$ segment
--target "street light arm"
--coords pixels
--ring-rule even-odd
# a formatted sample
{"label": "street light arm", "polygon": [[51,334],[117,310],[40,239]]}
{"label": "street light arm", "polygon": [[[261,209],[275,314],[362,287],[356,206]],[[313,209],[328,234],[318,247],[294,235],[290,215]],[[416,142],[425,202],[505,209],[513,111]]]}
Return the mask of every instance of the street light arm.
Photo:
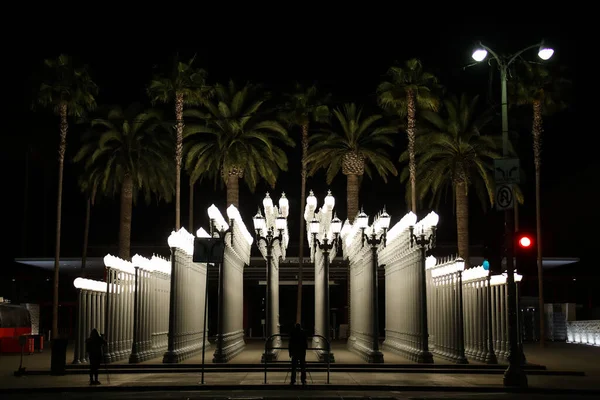
{"label": "street light arm", "polygon": [[501,57],[498,56],[492,49],[480,42],[479,41],[479,46],[484,49],[493,56],[494,60],[495,59],[501,66],[503,62]]}
{"label": "street light arm", "polygon": [[524,52],[531,49],[538,47],[542,44],[541,43],[537,43],[527,47],[517,52],[513,55],[511,57],[506,65],[506,67],[510,66],[516,59],[518,57]]}
{"label": "street light arm", "polygon": [[498,62],[501,67],[507,68],[524,52],[529,50],[540,46],[541,44],[540,42],[524,48],[518,51],[512,55],[508,58],[508,62],[505,62],[505,59],[501,57],[490,48],[480,42],[479,45],[489,53],[491,54],[494,59]]}

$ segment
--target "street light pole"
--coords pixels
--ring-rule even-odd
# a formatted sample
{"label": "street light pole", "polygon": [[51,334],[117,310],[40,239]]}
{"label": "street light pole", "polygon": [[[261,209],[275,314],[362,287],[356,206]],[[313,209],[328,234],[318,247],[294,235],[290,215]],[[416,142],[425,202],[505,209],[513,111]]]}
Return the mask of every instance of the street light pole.
{"label": "street light pole", "polygon": [[419,248],[421,252],[420,280],[421,323],[421,335],[422,353],[419,361],[422,363],[433,363],[433,358],[432,354],[429,350],[428,341],[428,329],[427,296],[426,267],[426,254],[427,250],[435,247],[436,231],[436,225],[431,225],[431,234],[427,237],[423,231],[415,236],[414,231],[414,225],[409,227],[410,231],[410,240],[411,248],[415,243]]}
{"label": "street light pole", "polygon": [[[504,375],[504,386],[528,387],[527,376],[521,366],[522,357],[517,338],[517,324],[516,291],[514,276],[513,211],[508,208],[505,212],[505,249],[507,264],[507,282],[508,306],[507,304],[509,339],[509,365]],[[503,157],[508,157],[509,153],[508,124],[507,74],[509,66],[524,52],[539,46],[538,56],[544,60],[550,59],[554,51],[542,42],[527,47],[508,57],[501,57],[488,47],[480,43],[478,49],[472,54],[476,62],[483,61],[489,52],[496,61],[500,70],[501,80],[501,110]],[[543,333],[543,294],[540,290],[540,318],[541,330]],[[538,271],[540,275],[538,279],[542,281],[541,271]]]}
{"label": "street light pole", "polygon": [[[372,258],[372,266],[371,270],[372,276],[372,310],[373,316],[372,321],[373,351],[369,361],[372,363],[384,363],[384,357],[379,348],[379,307],[378,276],[378,249],[379,245],[386,246],[386,234],[391,218],[387,213],[384,206],[383,212],[376,219],[372,227],[372,231],[370,235],[364,234],[368,224],[368,216],[361,210],[357,218],[361,232],[361,247],[366,243],[371,246]],[[381,237],[377,238],[376,225],[378,230],[382,229]]]}
{"label": "street light pole", "polygon": [[[224,261],[222,260],[217,264],[219,265],[218,286],[217,336],[217,348],[213,358],[213,363],[223,363],[228,361],[223,356],[224,332],[223,319],[224,305]],[[223,242],[224,242],[226,234],[230,234],[232,246],[233,244],[233,220],[230,220],[228,229],[223,229],[223,226],[217,228],[215,219],[211,218],[211,237],[217,236]],[[208,271],[208,263],[207,265],[207,273]],[[211,248],[211,253],[213,249]]]}

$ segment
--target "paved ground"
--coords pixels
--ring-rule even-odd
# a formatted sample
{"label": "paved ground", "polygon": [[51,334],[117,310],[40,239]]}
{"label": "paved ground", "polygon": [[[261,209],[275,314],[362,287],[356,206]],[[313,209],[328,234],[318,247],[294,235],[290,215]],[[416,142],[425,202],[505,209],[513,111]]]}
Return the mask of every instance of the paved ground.
{"label": "paved ground", "polygon": [[[264,389],[263,382],[264,375],[260,372],[242,372],[220,373],[207,371],[205,375],[205,385],[200,385],[200,373],[164,373],[108,374],[104,368],[100,378],[103,384],[97,387],[88,387],[86,375],[46,376],[34,376],[14,377],[13,373],[19,366],[19,356],[0,356],[0,397],[4,399],[9,390],[14,390],[65,391],[103,391],[107,394],[113,391],[143,391],[147,390],[176,392],[201,390],[195,396],[213,396],[215,392],[209,392],[218,388],[223,395],[223,390],[233,393],[234,389],[241,390],[238,395]],[[341,390],[353,390],[354,398],[375,389],[381,398],[385,392],[408,390],[412,391],[437,390],[446,392],[460,390],[498,392],[502,390],[502,374],[456,374],[423,372],[415,373],[343,372],[333,371],[330,376],[331,385],[326,385],[326,372],[314,372],[309,375],[309,385],[302,391],[314,398],[323,390],[332,395]],[[568,376],[528,375],[529,387],[538,390],[546,390],[559,396],[564,389],[595,390],[600,397],[600,348],[562,343],[552,343],[543,349],[536,345],[526,345],[525,352],[528,362],[547,366],[549,371],[584,371],[586,376]],[[285,390],[288,395],[294,393],[289,385],[289,374],[284,372],[272,372],[268,374],[269,397],[278,390]],[[50,350],[43,353],[24,357],[24,366],[28,369],[50,369]],[[337,364],[360,362],[360,358],[338,347],[334,349]],[[254,358],[259,357],[260,350],[244,352],[234,359],[239,363],[256,362]],[[412,363],[399,356],[386,354],[386,363]],[[449,398],[474,398],[470,396]],[[428,399],[442,398],[437,395]],[[191,363],[198,361],[187,360]]]}
{"label": "paved ground", "polygon": [[[310,399],[353,400],[366,399],[389,400],[485,400],[493,399],[504,400],[586,400],[594,398],[589,395],[559,394],[507,393],[482,393],[448,392],[444,393],[436,392],[414,392],[392,391],[373,392],[367,391],[358,392],[336,391],[321,392],[317,391],[289,391],[232,391],[227,393],[207,391],[203,392],[193,391],[171,392],[114,392],[60,393],[60,399],[69,400],[120,400],[124,399],[131,400],[138,400],[158,399],[173,400],[212,399],[225,400],[234,399],[238,400],[249,399]],[[48,394],[10,394],[2,399],[19,400],[48,400]]]}

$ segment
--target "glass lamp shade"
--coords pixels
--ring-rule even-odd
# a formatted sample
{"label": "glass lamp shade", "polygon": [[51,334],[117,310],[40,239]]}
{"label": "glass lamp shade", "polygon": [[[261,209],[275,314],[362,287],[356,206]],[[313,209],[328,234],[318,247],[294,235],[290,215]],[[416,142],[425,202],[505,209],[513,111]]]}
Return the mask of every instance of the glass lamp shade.
{"label": "glass lamp shade", "polygon": [[273,202],[268,192],[267,192],[265,197],[263,200],[263,206],[265,210],[265,211],[269,209],[273,208]]}
{"label": "glass lamp shade", "polygon": [[254,224],[255,230],[261,232],[266,230],[266,224],[265,219],[261,214],[259,211],[253,218],[253,222]]}
{"label": "glass lamp shade", "polygon": [[364,229],[366,229],[368,226],[368,215],[364,213],[365,212],[361,210],[361,211],[357,217],[357,220],[359,228]]}
{"label": "glass lamp shade", "polygon": [[459,271],[464,271],[465,263],[464,259],[460,257],[455,260],[456,269]]}
{"label": "glass lamp shade", "polygon": [[538,54],[539,58],[543,60],[547,60],[551,58],[554,53],[554,49],[545,45],[543,42],[539,49]]}
{"label": "glass lamp shade", "polygon": [[389,229],[391,219],[390,215],[386,212],[385,207],[382,213],[379,217],[379,227],[383,229]]}
{"label": "glass lamp shade", "polygon": [[276,229],[279,230],[285,230],[287,223],[287,221],[285,217],[280,213],[278,217],[276,219]]}
{"label": "glass lamp shade", "polygon": [[481,48],[476,48],[472,54],[472,58],[477,62],[480,62],[484,60],[487,56],[487,52],[485,49]]}
{"label": "glass lamp shade", "polygon": [[331,227],[333,235],[334,234],[338,234],[341,232],[342,226],[342,221],[336,216],[338,215],[334,215],[334,217],[331,222]]}
{"label": "glass lamp shade", "polygon": [[330,190],[328,190],[328,193],[324,201],[326,207],[329,211],[333,210],[333,209],[335,205],[335,199]]}
{"label": "glass lamp shade", "polygon": [[315,218],[313,218],[310,223],[310,230],[311,234],[318,234],[320,230],[320,225],[319,221]]}
{"label": "glass lamp shade", "polygon": [[168,244],[170,248],[173,248],[178,247],[179,243],[178,237],[176,233],[175,232],[171,232],[173,233],[168,237]]}
{"label": "glass lamp shade", "polygon": [[311,210],[315,210],[317,206],[317,199],[312,190],[310,190],[309,195],[306,200],[306,204],[309,209]]}
{"label": "glass lamp shade", "polygon": [[283,217],[287,218],[289,214],[289,202],[287,198],[283,192],[279,200],[279,207],[280,211],[283,216]]}

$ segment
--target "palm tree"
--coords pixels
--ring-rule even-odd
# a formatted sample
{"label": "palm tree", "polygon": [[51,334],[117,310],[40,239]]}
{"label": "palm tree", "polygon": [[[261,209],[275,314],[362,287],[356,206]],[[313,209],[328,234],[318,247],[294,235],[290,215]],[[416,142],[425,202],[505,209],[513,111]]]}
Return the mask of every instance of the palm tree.
{"label": "palm tree", "polygon": [[247,84],[239,90],[232,80],[228,85],[219,84],[215,86],[214,99],[205,103],[204,110],[188,110],[185,115],[198,119],[197,123],[186,126],[184,133],[186,144],[186,167],[193,181],[202,177],[223,178],[227,188],[227,205],[239,206],[239,180],[243,179],[251,190],[254,190],[259,180],[263,179],[274,187],[280,170],[287,170],[287,156],[279,144],[294,146],[294,142],[289,137],[287,131],[279,122],[267,119],[259,113],[264,102],[264,97],[259,95],[258,86]]}
{"label": "palm tree", "polygon": [[84,195],[86,199],[86,211],[84,227],[83,242],[81,266],[81,271],[82,277],[86,277],[86,268],[88,244],[91,215],[91,209],[94,205],[98,184],[98,179],[97,177],[93,180],[93,178],[82,173],[79,178],[78,183],[81,191]]}
{"label": "palm tree", "polygon": [[62,54],[57,59],[44,59],[44,64],[49,75],[47,79],[40,86],[37,100],[43,107],[52,107],[54,113],[60,117],[60,136],[58,160],[58,183],[57,204],[56,237],[54,268],[53,314],[52,325],[52,338],[56,339],[59,334],[58,327],[59,279],[62,196],[64,162],[66,150],[66,139],[69,125],[68,117],[82,118],[87,111],[94,109],[96,105],[95,96],[98,92],[98,88],[89,75],[87,67],[75,67],[70,56]]}
{"label": "palm tree", "polygon": [[[543,117],[548,116],[566,107],[565,103],[561,98],[562,91],[569,82],[565,79],[553,73],[543,65],[524,62],[520,66],[516,79],[509,82],[510,99],[517,105],[532,107],[533,117],[532,131],[535,175],[536,215],[538,285],[540,310],[543,310],[544,298],[543,293],[542,244],[541,213],[541,198],[540,194],[541,184],[540,178],[541,172],[541,136],[543,132]],[[545,343],[545,329],[544,316],[540,312],[540,343],[543,347]]]}
{"label": "palm tree", "polygon": [[[418,177],[417,194],[420,199],[431,193],[431,205],[438,205],[442,197],[451,189],[455,200],[457,227],[458,255],[468,262],[469,258],[469,193],[473,188],[485,210],[488,204],[494,204],[493,159],[501,157],[499,150],[501,143],[499,137],[483,135],[481,131],[493,119],[490,113],[477,114],[478,96],[470,99],[464,94],[459,98],[452,96],[443,101],[444,112],[423,111],[421,115],[424,121],[425,132],[416,138],[414,151],[417,157]],[[403,183],[410,175],[410,168],[405,168],[400,176]],[[400,161],[405,162],[410,159],[408,149],[400,156]]]}
{"label": "palm tree", "polygon": [[172,137],[160,121],[160,112],[153,110],[145,110],[135,104],[123,110],[119,107],[112,108],[105,119],[94,119],[91,124],[92,129],[83,137],[83,143],[74,160],[83,163],[86,175],[91,182],[98,182],[99,194],[110,195],[120,194],[120,221],[118,255],[123,259],[130,259],[132,208],[138,194],[142,192],[146,201],[150,202],[152,195],[167,201],[172,199],[174,189],[172,179],[175,166],[171,155],[174,147]]}
{"label": "palm tree", "polygon": [[188,63],[176,61],[169,76],[155,76],[151,82],[147,90],[153,102],[159,101],[165,103],[174,102],[176,122],[175,126],[176,130],[175,160],[176,170],[175,199],[175,229],[179,230],[180,226],[181,188],[181,170],[183,155],[183,139],[184,121],[183,116],[184,106],[188,105],[196,106],[204,103],[211,92],[211,88],[206,86],[206,80],[207,74],[206,70],[194,68],[195,56]]}
{"label": "palm tree", "polygon": [[310,166],[309,175],[313,174],[320,168],[326,169],[326,180],[329,185],[341,169],[343,174],[347,176],[347,218],[352,222],[359,211],[359,178],[366,172],[371,179],[373,169],[387,182],[388,173],[397,176],[397,171],[385,148],[393,146],[392,136],[396,133],[396,128],[382,123],[383,116],[378,114],[364,116],[362,110],[352,102],[332,111],[337,125],[335,130],[328,129],[317,133],[310,138],[312,145],[309,149],[307,161]]}
{"label": "palm tree", "polygon": [[301,170],[301,183],[299,249],[299,267],[296,322],[301,323],[302,299],[303,261],[304,239],[305,231],[304,210],[306,201],[307,155],[309,143],[309,128],[311,122],[326,122],[329,117],[329,107],[324,103],[328,100],[329,96],[320,96],[316,84],[306,88],[297,82],[293,91],[286,95],[286,101],[284,106],[284,110],[279,117],[292,127],[296,126],[301,128],[301,143],[302,147]]}
{"label": "palm tree", "polygon": [[437,111],[439,100],[434,90],[439,88],[437,79],[433,74],[423,71],[421,61],[417,59],[409,59],[403,66],[393,66],[388,69],[387,73],[389,80],[381,83],[377,89],[379,103],[382,108],[402,118],[407,117],[406,131],[408,139],[408,146],[410,179],[411,209],[413,213],[417,213],[416,178],[415,146],[417,109]]}

